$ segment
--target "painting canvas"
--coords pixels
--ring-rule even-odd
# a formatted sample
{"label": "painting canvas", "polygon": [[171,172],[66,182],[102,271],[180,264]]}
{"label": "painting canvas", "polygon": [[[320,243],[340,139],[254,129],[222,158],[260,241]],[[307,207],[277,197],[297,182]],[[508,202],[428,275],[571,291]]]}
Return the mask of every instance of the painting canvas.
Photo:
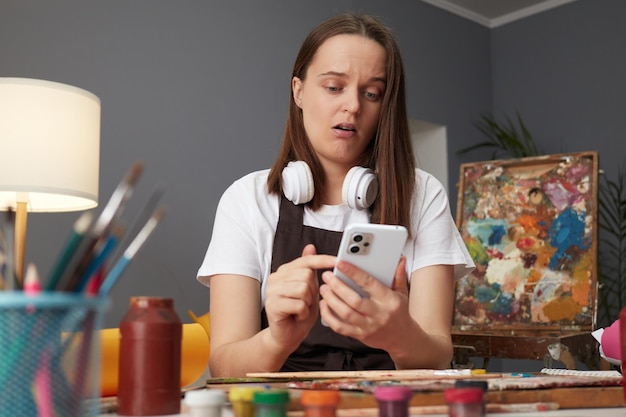
{"label": "painting canvas", "polygon": [[456,329],[523,329],[550,328],[574,330],[591,328],[595,323],[597,235],[597,152],[587,152],[508,160],[497,160],[461,165],[457,213],[457,225],[476,266],[474,272],[457,283],[454,322]]}

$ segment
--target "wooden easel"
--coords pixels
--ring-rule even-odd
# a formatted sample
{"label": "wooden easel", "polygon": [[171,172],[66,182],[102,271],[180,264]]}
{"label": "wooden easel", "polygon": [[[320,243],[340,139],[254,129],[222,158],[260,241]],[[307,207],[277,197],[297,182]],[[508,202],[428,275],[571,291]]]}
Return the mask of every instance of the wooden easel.
{"label": "wooden easel", "polygon": [[[484,368],[490,358],[526,359],[543,360],[546,367],[552,367],[553,360],[560,361],[570,369],[576,369],[576,358],[592,369],[599,369],[598,344],[591,335],[596,319],[597,277],[597,206],[598,160],[596,151],[507,160],[497,160],[461,165],[456,223],[478,268],[471,275],[457,283],[452,340],[456,348],[456,360],[462,362],[469,355],[485,359]],[[456,363],[460,368],[468,364]]]}

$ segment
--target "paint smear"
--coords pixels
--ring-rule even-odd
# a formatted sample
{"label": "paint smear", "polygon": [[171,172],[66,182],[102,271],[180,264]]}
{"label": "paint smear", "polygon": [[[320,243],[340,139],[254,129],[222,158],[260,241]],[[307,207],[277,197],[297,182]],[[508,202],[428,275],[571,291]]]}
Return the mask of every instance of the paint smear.
{"label": "paint smear", "polygon": [[591,181],[594,161],[591,157],[572,157],[568,159],[551,161],[539,158],[535,167],[531,164],[505,166],[483,163],[464,165],[460,231],[477,268],[471,275],[458,282],[455,310],[455,324],[503,325],[508,326],[512,323],[533,323],[567,325],[590,323],[595,298],[593,294],[592,273],[594,269],[593,218],[596,210],[591,199],[596,185]]}

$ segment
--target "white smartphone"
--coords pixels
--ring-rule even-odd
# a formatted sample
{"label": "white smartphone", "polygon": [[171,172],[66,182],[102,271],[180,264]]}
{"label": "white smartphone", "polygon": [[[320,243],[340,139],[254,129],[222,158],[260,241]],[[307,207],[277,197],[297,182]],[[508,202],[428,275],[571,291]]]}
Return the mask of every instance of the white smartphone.
{"label": "white smartphone", "polygon": [[[405,227],[397,225],[369,224],[349,224],[344,231],[337,256],[338,260],[344,260],[362,269],[388,287],[392,285],[395,272],[409,233]],[[333,273],[357,292],[362,298],[370,295],[336,268]]]}

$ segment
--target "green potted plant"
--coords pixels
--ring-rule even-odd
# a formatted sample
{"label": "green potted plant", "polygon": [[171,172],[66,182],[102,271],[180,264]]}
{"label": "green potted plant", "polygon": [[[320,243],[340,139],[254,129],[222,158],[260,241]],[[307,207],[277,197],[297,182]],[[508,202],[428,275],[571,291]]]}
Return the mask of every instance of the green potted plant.
{"label": "green potted plant", "polygon": [[538,156],[543,154],[536,145],[532,136],[518,113],[517,118],[518,126],[515,125],[510,118],[506,117],[505,123],[501,123],[496,120],[493,115],[484,112],[474,124],[476,128],[480,131],[487,137],[486,141],[469,146],[458,151],[459,156],[465,154],[474,150],[487,148],[493,150],[492,159],[496,159],[500,156],[504,155],[515,158]]}
{"label": "green potted plant", "polygon": [[599,282],[598,299],[598,319],[599,327],[605,327],[617,319],[621,310],[626,304],[626,171],[623,167],[618,170],[618,175],[615,181],[608,179],[603,173],[599,177],[598,195],[599,215],[598,223],[599,233],[598,278]]}

